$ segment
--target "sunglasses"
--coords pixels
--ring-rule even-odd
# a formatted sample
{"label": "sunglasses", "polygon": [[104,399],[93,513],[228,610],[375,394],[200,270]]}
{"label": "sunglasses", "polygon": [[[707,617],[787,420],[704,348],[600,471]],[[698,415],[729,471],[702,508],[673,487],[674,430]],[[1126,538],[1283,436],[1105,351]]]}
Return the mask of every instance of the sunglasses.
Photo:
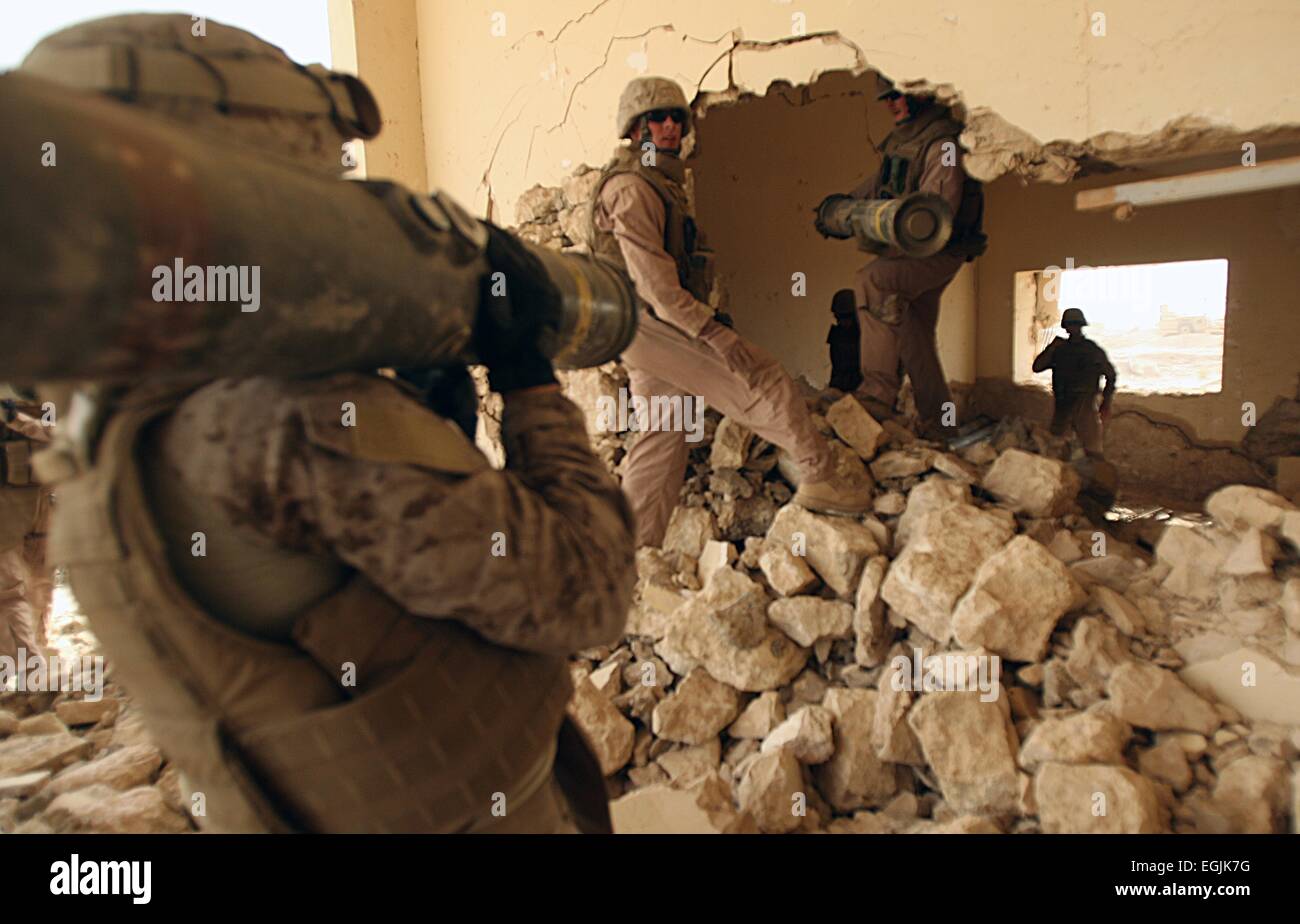
{"label": "sunglasses", "polygon": [[684,125],[687,119],[687,114],[685,110],[678,108],[672,108],[670,109],[658,109],[647,112],[646,115],[647,120],[654,123],[661,123],[671,116],[674,122],[680,125]]}

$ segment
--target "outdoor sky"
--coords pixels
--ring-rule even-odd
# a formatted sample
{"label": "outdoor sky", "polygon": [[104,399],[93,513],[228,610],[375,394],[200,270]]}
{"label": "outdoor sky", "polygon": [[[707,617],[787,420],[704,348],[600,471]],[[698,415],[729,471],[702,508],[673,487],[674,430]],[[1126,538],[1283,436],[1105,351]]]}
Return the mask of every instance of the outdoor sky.
{"label": "outdoor sky", "polygon": [[1211,319],[1223,319],[1225,314],[1228,261],[1219,259],[1071,270],[1061,273],[1058,306],[1062,310],[1073,307],[1081,308],[1091,323],[1112,330],[1122,330],[1135,327],[1155,328],[1160,318],[1160,305],[1165,304],[1177,315],[1204,315]]}
{"label": "outdoor sky", "polygon": [[39,39],[66,26],[89,19],[134,12],[185,12],[248,30],[265,40],[282,48],[293,59],[303,64],[320,63],[329,67],[331,61],[326,0],[161,0],[11,0],[4,5],[5,21],[0,33],[0,71],[17,67],[30,49]]}

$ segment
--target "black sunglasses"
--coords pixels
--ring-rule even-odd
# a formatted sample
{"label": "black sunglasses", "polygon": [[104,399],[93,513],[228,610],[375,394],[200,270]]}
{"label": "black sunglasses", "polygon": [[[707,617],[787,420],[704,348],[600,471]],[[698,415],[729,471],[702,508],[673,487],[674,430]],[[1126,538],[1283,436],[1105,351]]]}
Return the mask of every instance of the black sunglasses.
{"label": "black sunglasses", "polygon": [[680,125],[684,125],[687,119],[687,114],[685,110],[678,108],[673,108],[669,109],[656,109],[646,113],[647,120],[654,123],[661,123],[671,116],[674,122]]}

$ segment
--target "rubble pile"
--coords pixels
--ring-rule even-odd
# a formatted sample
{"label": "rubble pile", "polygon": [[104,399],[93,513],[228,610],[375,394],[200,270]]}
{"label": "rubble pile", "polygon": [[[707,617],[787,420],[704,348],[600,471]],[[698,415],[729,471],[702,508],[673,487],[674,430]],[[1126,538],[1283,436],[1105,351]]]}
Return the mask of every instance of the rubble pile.
{"label": "rubble pile", "polygon": [[168,763],[145,729],[138,712],[119,688],[107,681],[99,698],[78,693],[0,691],[0,833],[186,833],[196,830],[178,770]]}
{"label": "rubble pile", "polygon": [[[1228,486],[1207,499],[1205,518],[1179,518],[1126,531],[1083,516],[1076,469],[1044,454],[1054,443],[1042,427],[1020,420],[1003,420],[991,438],[949,453],[894,421],[876,422],[851,395],[809,393],[810,404],[845,468],[856,464],[875,487],[874,513],[857,519],[818,515],[790,504],[791,490],[777,470],[777,452],[729,419],[709,420],[662,548],[639,550],[637,594],[622,643],[582,652],[570,663],[577,691],[571,713],[589,734],[606,773],[617,830],[801,833],[1085,832],[1269,833],[1286,831],[1300,810],[1300,508],[1258,487]],[[589,393],[609,384],[593,372],[584,382]]]}

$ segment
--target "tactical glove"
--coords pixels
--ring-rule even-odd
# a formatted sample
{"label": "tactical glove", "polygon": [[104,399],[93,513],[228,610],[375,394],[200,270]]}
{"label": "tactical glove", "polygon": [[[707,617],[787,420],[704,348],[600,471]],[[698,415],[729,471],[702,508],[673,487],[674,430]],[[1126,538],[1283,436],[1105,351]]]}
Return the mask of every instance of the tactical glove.
{"label": "tactical glove", "polygon": [[489,234],[486,252],[491,269],[480,284],[481,294],[473,338],[475,353],[487,367],[490,388],[500,393],[557,382],[551,361],[541,350],[538,340],[546,330],[555,328],[560,317],[561,301],[542,264],[515,236],[488,222],[484,222]]}

